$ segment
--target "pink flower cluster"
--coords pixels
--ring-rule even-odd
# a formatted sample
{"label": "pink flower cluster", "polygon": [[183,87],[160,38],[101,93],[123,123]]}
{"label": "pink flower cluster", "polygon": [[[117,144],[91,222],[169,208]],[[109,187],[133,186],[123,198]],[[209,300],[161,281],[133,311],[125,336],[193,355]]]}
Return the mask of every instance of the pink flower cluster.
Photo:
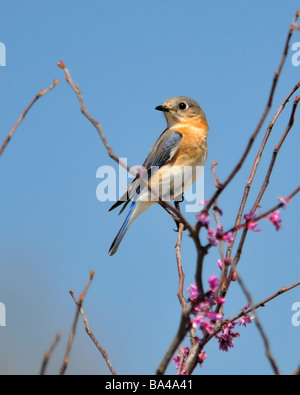
{"label": "pink flower cluster", "polygon": [[281,221],[280,214],[281,214],[279,210],[276,211],[270,215],[269,220],[272,222],[275,227],[277,231],[281,229],[282,223],[282,219]]}
{"label": "pink flower cluster", "polygon": [[[257,232],[261,230],[258,227],[258,223],[257,221],[253,221],[254,216],[255,218],[255,213],[251,211],[250,213],[244,215],[244,219],[247,221],[247,225],[248,229]],[[269,221],[272,222],[275,227],[277,231],[280,230],[282,225],[281,214],[279,210],[273,212],[268,218]],[[287,203],[287,202],[282,199],[283,198],[278,198],[282,203],[284,208]]]}
{"label": "pink flower cluster", "polygon": [[239,338],[240,336],[241,335],[237,332],[232,331],[235,327],[238,322],[238,326],[243,326],[242,325],[246,327],[246,325],[251,323],[251,317],[247,314],[243,316],[242,316],[237,323],[235,322],[229,322],[224,325],[222,329],[222,332],[216,335],[217,340],[218,338],[219,344],[219,348],[220,350],[228,352],[228,349],[234,347],[234,338]]}
{"label": "pink flower cluster", "polygon": [[[188,375],[188,372],[183,369],[186,360],[188,356],[190,351],[190,347],[182,347],[178,353],[172,360],[176,365],[176,369],[179,370],[179,374],[182,375]],[[207,356],[206,352],[203,350],[201,350],[198,355],[198,361],[201,368]]]}
{"label": "pink flower cluster", "polygon": [[[212,309],[216,304],[221,304],[225,303],[225,299],[216,297],[219,285],[219,280],[214,276],[210,276],[208,280],[209,286],[209,291],[205,295],[204,299],[198,304],[194,307],[194,311],[193,313],[194,317],[191,322],[192,327],[195,329],[200,329],[203,335],[209,334],[210,335],[214,333],[216,321],[222,319],[223,315],[219,313],[215,313]],[[199,297],[199,293],[196,285],[192,285],[187,291],[190,295],[190,300],[196,303]]]}
{"label": "pink flower cluster", "polygon": [[255,232],[259,232],[261,230],[258,227],[258,223],[259,222],[251,220],[255,217],[255,212],[251,211],[250,212],[250,213],[244,215],[244,218],[247,222],[248,220],[247,225],[248,229]]}
{"label": "pink flower cluster", "polygon": [[[196,214],[196,217],[199,223],[200,222],[207,230],[207,238],[209,243],[213,246],[217,246],[222,239],[225,242],[230,243],[234,241],[234,236],[232,232],[230,231],[223,233],[223,228],[219,225],[218,225],[216,230],[212,229],[214,228],[209,227],[210,220],[209,213],[205,211],[201,211],[200,213]],[[217,207],[214,207],[214,211],[218,212],[221,216],[222,215],[222,211]]]}
{"label": "pink flower cluster", "polygon": [[[217,296],[219,285],[219,280],[213,275],[208,278],[209,290],[198,304],[197,303],[201,296],[196,285],[192,284],[188,289],[189,299],[192,303],[196,304],[194,308],[193,315],[194,316],[191,320],[191,325],[195,330],[199,329],[202,333],[203,337],[206,335],[214,335],[216,328],[216,323],[223,318],[223,314],[214,312],[212,308],[218,304],[225,304],[225,299]],[[237,322],[230,322],[224,321],[221,332],[215,335],[219,342],[219,349],[227,352],[229,349],[234,347],[234,339],[240,337],[239,333],[234,331],[233,330],[237,324],[240,326],[245,326],[251,322],[251,318],[248,314],[244,314]],[[185,363],[190,351],[190,347],[181,347],[177,355],[171,360],[176,364],[176,368],[181,375],[189,374],[184,369]],[[205,351],[201,350],[198,355],[198,362],[201,368],[207,356]],[[194,340],[201,344],[203,338],[194,337]],[[245,310],[250,306],[248,305],[243,309]]]}
{"label": "pink flower cluster", "polygon": [[189,347],[181,347],[177,355],[173,358],[172,359],[173,362],[176,363],[176,369],[179,370],[179,374],[181,375],[185,375],[189,374],[185,371],[183,369],[184,364],[188,355],[189,355],[190,349]]}
{"label": "pink flower cluster", "polygon": [[240,337],[239,333],[235,332],[233,332],[234,326],[235,328],[235,323],[230,322],[226,324],[222,330],[222,332],[216,335],[216,337],[219,341],[219,349],[227,352],[229,348],[233,348],[234,344],[233,339],[236,338]]}

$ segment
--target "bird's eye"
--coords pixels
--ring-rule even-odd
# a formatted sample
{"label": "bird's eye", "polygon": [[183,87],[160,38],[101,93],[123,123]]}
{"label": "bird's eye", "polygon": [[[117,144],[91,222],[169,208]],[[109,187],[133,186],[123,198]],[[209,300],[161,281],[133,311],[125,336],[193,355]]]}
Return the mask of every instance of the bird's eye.
{"label": "bird's eye", "polygon": [[179,104],[179,109],[184,110],[188,107],[187,106],[186,103],[182,102],[180,103]]}

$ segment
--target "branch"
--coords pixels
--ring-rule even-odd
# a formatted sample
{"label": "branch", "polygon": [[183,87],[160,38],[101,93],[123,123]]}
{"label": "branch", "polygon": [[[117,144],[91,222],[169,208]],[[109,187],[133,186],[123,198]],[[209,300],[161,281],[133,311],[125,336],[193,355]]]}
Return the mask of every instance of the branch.
{"label": "branch", "polygon": [[209,335],[205,335],[201,343],[198,344],[198,348],[193,350],[193,354],[189,355],[185,363],[185,371],[191,374],[197,365],[198,361],[198,355],[204,348],[209,341],[213,338],[220,332],[221,332],[223,327],[224,323],[228,323],[237,321],[240,318],[246,315],[259,308],[264,307],[267,303],[281,295],[287,292],[300,285],[300,281],[299,281],[287,287],[283,287],[283,288],[272,295],[266,298],[260,302],[252,306],[247,309],[243,309],[237,314],[231,318],[226,320],[222,320],[217,327],[213,334]]}
{"label": "branch", "polygon": [[244,283],[240,277],[239,275],[237,278],[240,286],[244,293],[247,299],[249,304],[252,308],[252,312],[253,310],[255,312],[254,317],[255,323],[259,331],[264,343],[266,356],[270,363],[275,375],[280,375],[280,372],[275,360],[271,352],[269,341],[267,336],[265,332],[259,319],[255,309],[252,307],[254,306],[253,299],[250,293],[247,289]]}
{"label": "branch", "polygon": [[80,314],[81,314],[86,332],[93,342],[101,354],[105,361],[112,374],[115,375],[117,374],[114,369],[106,352],[105,349],[102,348],[91,330],[86,317],[84,310],[77,299],[75,295],[71,290],[70,293],[76,305],[80,307]]}
{"label": "branch", "polygon": [[[194,308],[194,304],[190,304],[183,309],[180,322],[179,327],[175,336],[163,360],[159,366],[157,370],[157,374],[164,374],[167,367],[172,357],[181,343],[184,339],[189,329],[190,320],[190,316],[192,313]],[[284,207],[284,203],[281,202],[275,206],[267,211],[258,216],[251,220],[256,222],[272,213],[278,209]],[[198,253],[197,272],[200,266],[202,270],[204,256],[207,251],[204,247],[201,246],[199,240]],[[213,336],[210,335],[205,338],[202,343],[197,349],[198,353],[193,353],[197,356],[200,351],[203,347]],[[288,203],[296,194],[300,192],[300,185],[289,196],[284,199]],[[195,358],[188,358],[189,362],[189,369],[193,370],[196,365],[196,357]],[[241,228],[249,225],[247,220],[244,224],[240,225]],[[230,282],[232,279],[232,274],[228,276]],[[198,300],[197,303],[201,303],[201,300]],[[228,283],[225,288],[228,289]],[[232,230],[236,230],[233,227]],[[235,271],[233,269],[232,273]],[[186,364],[187,367],[187,361]]]}
{"label": "branch", "polygon": [[[271,160],[270,164],[260,190],[253,206],[251,210],[254,213],[259,206],[261,200],[269,183],[270,179],[277,157],[282,145],[286,138],[294,123],[294,117],[297,107],[299,103],[299,97],[296,97],[293,106],[290,118],[287,126],[283,134],[280,139],[279,143],[275,146]],[[235,267],[238,264],[248,232],[248,228],[245,227],[240,240],[234,260]],[[246,201],[248,194],[246,196],[244,192],[243,199],[239,210],[237,218],[235,222],[235,230],[232,231],[236,234],[236,229],[243,227],[239,225]],[[279,114],[280,109],[284,107],[286,103],[284,102],[280,107],[274,117],[268,129],[272,128],[272,126],[277,119],[276,114],[280,115]],[[229,244],[226,254],[227,259],[231,256],[231,251],[235,240]],[[223,297],[226,293],[226,289],[229,285],[232,279],[232,272],[229,277],[224,292]],[[287,102],[293,91],[294,92],[300,85],[300,81],[294,88],[286,100]],[[252,184],[253,178],[250,180]],[[297,191],[296,189],[295,193],[296,195]],[[246,193],[247,185],[245,191]],[[256,221],[258,220],[256,217]]]}
{"label": "branch", "polygon": [[[227,178],[219,187],[215,192],[212,197],[206,205],[202,211],[208,211],[212,206],[218,197],[224,190],[236,175],[239,171],[244,163],[261,128],[264,123],[267,116],[271,108],[273,101],[274,94],[276,89],[279,78],[284,64],[287,57],[289,46],[292,34],[294,30],[294,25],[298,21],[299,13],[297,12],[290,27],[287,37],[283,53],[277,70],[274,75],[272,84],[267,104],[260,119],[256,128],[250,138],[247,146],[239,161]],[[202,225],[198,223],[196,227],[198,232],[199,232],[201,226]]]}
{"label": "branch", "polygon": [[[274,116],[268,127],[262,142],[253,164],[249,178],[245,187],[244,192],[242,199],[235,222],[235,226],[237,229],[240,223],[249,194],[255,175],[267,142],[272,131],[273,127],[279,116],[283,110],[293,94],[299,89],[300,85],[300,80],[294,87],[279,107]],[[267,184],[266,180],[270,180],[269,179],[272,170],[271,168],[270,174],[268,171],[265,183],[262,185],[266,188],[262,188],[260,192],[252,210],[250,210],[254,212],[258,206],[259,203],[268,184]],[[289,131],[294,123],[292,122],[295,112],[299,99],[296,98],[293,108],[289,124]],[[236,239],[233,240],[228,246],[226,254],[226,258],[230,258],[232,249],[234,245]],[[236,236],[236,230],[233,235]],[[281,143],[279,148],[281,147],[282,143]]]}
{"label": "branch", "polygon": [[179,225],[177,243],[176,241],[175,249],[177,265],[179,278],[179,286],[177,292],[177,296],[181,305],[182,309],[186,307],[186,300],[183,295],[183,291],[184,281],[185,276],[182,267],[181,251],[181,247],[182,237],[184,229],[184,226],[181,222]]}
{"label": "branch", "polygon": [[51,346],[48,351],[44,354],[44,358],[42,364],[40,372],[40,375],[45,375],[45,372],[50,358],[61,337],[60,334],[57,334]]}
{"label": "branch", "polygon": [[37,94],[35,96],[32,100],[19,117],[4,141],[0,149],[0,156],[1,156],[7,146],[9,142],[16,130],[23,120],[27,114],[28,112],[37,100],[42,96],[43,96],[50,91],[57,85],[58,85],[58,80],[54,80],[53,84],[46,89],[41,91]]}
{"label": "branch", "polygon": [[[279,152],[284,142],[294,123],[294,118],[297,107],[299,103],[299,97],[296,97],[293,106],[289,122],[278,144],[275,146],[271,160],[265,179],[263,183],[260,191],[257,198],[251,211],[256,211],[257,207],[258,207],[260,202],[269,183],[269,182],[274,166],[276,160]],[[297,85],[298,86],[297,90],[300,86],[300,81]]]}
{"label": "branch", "polygon": [[171,359],[179,346],[184,339],[189,329],[190,319],[190,314],[192,313],[194,306],[191,304],[186,307],[187,308],[182,309],[182,312],[181,319],[177,333],[170,346],[161,363],[157,369],[156,374],[159,375],[163,375],[165,372]]}
{"label": "branch", "polygon": [[[92,271],[91,270],[89,278],[82,293],[79,298],[79,302],[77,303],[77,307],[74,318],[72,327],[70,333],[66,351],[65,354],[63,363],[60,370],[60,375],[64,375],[67,368],[70,353],[74,338],[76,330],[78,320],[83,301],[86,295],[88,289],[92,281],[94,276],[94,272]],[[71,295],[72,291],[70,291]]]}
{"label": "branch", "polygon": [[[270,296],[264,299],[258,303],[249,307],[249,308],[241,310],[239,313],[227,320],[225,321],[230,322],[234,322],[236,321],[243,316],[244,316],[258,309],[258,308],[265,307],[266,304],[281,295],[295,288],[300,285],[300,280],[287,287],[282,287],[281,289]],[[218,333],[220,330],[219,328],[218,331],[214,333],[214,335]]]}
{"label": "branch", "polygon": [[[251,222],[257,222],[262,219],[273,213],[275,211],[283,207],[285,207],[285,203],[281,202],[279,203],[268,210],[257,216],[251,219]],[[282,199],[286,202],[290,202],[294,196],[300,192],[300,186],[298,186],[289,196],[284,199]],[[247,221],[239,226],[241,228],[247,227],[249,221]]]}

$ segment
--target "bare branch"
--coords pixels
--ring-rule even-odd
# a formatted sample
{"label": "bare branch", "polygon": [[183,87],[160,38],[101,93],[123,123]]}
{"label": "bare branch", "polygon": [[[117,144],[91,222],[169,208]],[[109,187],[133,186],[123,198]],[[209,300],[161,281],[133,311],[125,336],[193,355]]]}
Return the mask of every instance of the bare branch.
{"label": "bare branch", "polygon": [[[300,285],[300,280],[287,287],[283,287],[278,291],[256,304],[251,306],[251,305],[246,309],[241,310],[239,313],[227,320],[225,321],[230,322],[234,322],[238,320],[240,318],[256,310],[261,307],[265,307],[266,304],[281,295],[295,288]],[[214,333],[214,335],[218,333],[219,331],[218,329],[218,331]]]}
{"label": "bare branch", "polygon": [[254,306],[253,299],[250,293],[246,287],[240,276],[238,274],[237,280],[247,299],[250,306],[254,312],[254,317],[255,323],[263,340],[264,343],[266,356],[270,363],[275,375],[280,375],[280,372],[275,359],[274,358],[271,352],[269,341],[269,340],[263,328]]}
{"label": "bare branch", "polygon": [[156,373],[159,375],[163,375],[168,366],[168,365],[179,346],[184,339],[189,329],[190,319],[190,315],[192,312],[194,306],[190,304],[186,308],[182,309],[182,312],[181,319],[177,333],[170,346],[161,363],[157,369]]}
{"label": "bare branch", "polygon": [[[284,64],[287,57],[289,46],[294,27],[298,19],[299,13],[297,12],[293,20],[288,33],[283,53],[277,70],[274,75],[272,84],[267,104],[260,119],[256,128],[251,136],[243,154],[237,164],[224,182],[220,186],[215,192],[212,197],[206,205],[202,211],[207,211],[211,208],[215,201],[218,197],[224,190],[240,170],[246,159],[249,153],[256,138],[260,131],[271,108],[273,101],[274,94],[276,89],[279,78]],[[201,230],[200,229],[201,226],[198,222],[197,227],[197,231]]]}
{"label": "bare branch", "polygon": [[[274,166],[276,160],[279,152],[284,142],[294,123],[294,118],[297,107],[299,103],[299,97],[296,97],[293,106],[289,122],[279,142],[274,149],[270,164],[264,181],[261,188],[253,207],[251,211],[254,212],[257,208],[268,185]],[[300,87],[300,81],[296,86]]]}
{"label": "bare branch", "polygon": [[[283,110],[293,94],[298,90],[300,86],[300,82],[295,85],[291,91],[279,107],[274,116],[268,127],[260,147],[254,161],[249,178],[245,187],[244,192],[240,206],[236,217],[235,224],[237,230],[240,223],[253,181],[258,167],[264,150],[266,146],[267,142],[275,124],[279,116]],[[271,172],[267,176],[264,184],[265,188],[262,188],[260,192],[252,210],[254,213],[260,201],[267,186],[266,180],[270,180],[269,179]],[[229,258],[236,239],[233,240],[228,246],[226,254],[226,257]],[[297,105],[294,102],[293,110],[291,115],[291,119],[293,119]],[[289,131],[293,124],[289,122]],[[243,238],[245,240],[246,236],[245,234]],[[236,233],[234,230],[234,237]],[[297,103],[298,101],[296,97]]]}
{"label": "bare branch", "polygon": [[[86,315],[82,306],[80,306],[80,314],[81,314],[86,332],[93,342],[101,354],[105,361],[108,367],[113,375],[117,375],[117,374],[114,369],[111,362],[105,349],[103,349],[92,332],[88,323]],[[75,295],[71,290],[70,293],[76,305],[78,306],[80,302],[77,299]]]}
{"label": "bare branch", "polygon": [[182,268],[181,249],[182,236],[183,234],[184,226],[181,222],[179,225],[177,242],[176,243],[175,248],[177,264],[179,279],[179,285],[177,293],[178,298],[182,308],[186,308],[186,300],[183,295],[184,280],[185,276]]}
{"label": "bare branch", "polygon": [[50,91],[58,84],[58,80],[54,80],[54,82],[47,88],[48,89],[42,90],[37,94],[35,96],[32,100],[19,117],[18,119],[10,131],[3,143],[0,149],[0,157],[6,148],[9,142],[16,130],[23,120],[31,108],[38,99],[43,96]]}
{"label": "bare branch", "polygon": [[50,358],[60,339],[60,334],[56,334],[56,336],[53,342],[48,351],[44,354],[44,358],[42,364],[40,372],[40,375],[45,375],[45,372]]}
{"label": "bare branch", "polygon": [[[60,375],[64,375],[68,365],[69,357],[74,338],[76,330],[78,320],[83,301],[86,295],[88,289],[92,281],[94,276],[94,272],[92,271],[91,270],[89,278],[82,293],[79,298],[79,302],[77,303],[77,307],[74,318],[72,327],[69,336],[69,338],[65,354],[63,363],[60,370]],[[72,294],[72,291],[70,291],[70,294]]]}

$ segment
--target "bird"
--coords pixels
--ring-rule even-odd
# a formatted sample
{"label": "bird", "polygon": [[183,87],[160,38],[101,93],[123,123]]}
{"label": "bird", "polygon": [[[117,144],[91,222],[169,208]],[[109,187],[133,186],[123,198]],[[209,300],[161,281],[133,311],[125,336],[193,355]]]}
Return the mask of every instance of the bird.
{"label": "bird", "polygon": [[209,129],[205,115],[199,104],[194,100],[185,96],[176,96],[168,99],[161,105],[154,108],[163,113],[167,123],[167,127],[156,141],[143,164],[141,170],[118,201],[111,206],[109,212],[123,204],[119,216],[130,202],[129,211],[108,252],[110,256],[115,254],[127,230],[136,218],[153,204],[159,202],[158,196],[164,201],[179,200],[183,195],[184,190],[193,184],[203,168],[207,157],[207,134]]}

